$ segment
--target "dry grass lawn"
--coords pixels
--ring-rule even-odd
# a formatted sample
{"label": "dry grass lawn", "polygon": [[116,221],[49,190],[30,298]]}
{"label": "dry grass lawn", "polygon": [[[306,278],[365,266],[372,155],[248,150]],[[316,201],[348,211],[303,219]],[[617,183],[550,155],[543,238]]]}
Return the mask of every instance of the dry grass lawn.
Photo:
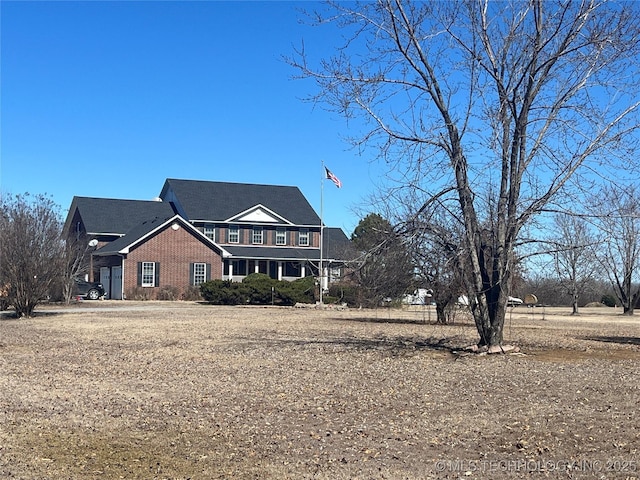
{"label": "dry grass lawn", "polygon": [[640,318],[625,318],[611,308],[585,309],[580,317],[570,317],[568,310],[514,308],[505,329],[506,341],[520,346],[523,354],[480,356],[460,353],[459,349],[476,341],[475,327],[461,316],[453,326],[433,325],[426,310],[324,311],[284,308],[218,307],[190,303],[105,301],[63,307],[43,306],[32,320],[0,320],[0,477],[15,479],[254,479],[608,478],[640,479]]}

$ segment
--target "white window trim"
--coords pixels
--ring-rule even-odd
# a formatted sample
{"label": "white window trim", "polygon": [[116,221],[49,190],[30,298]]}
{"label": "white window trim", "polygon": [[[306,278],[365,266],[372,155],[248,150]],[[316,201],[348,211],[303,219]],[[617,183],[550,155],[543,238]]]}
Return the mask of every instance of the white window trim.
{"label": "white window trim", "polygon": [[211,240],[215,240],[215,227],[211,226],[205,226],[203,230],[204,235]]}
{"label": "white window trim", "polygon": [[280,246],[287,245],[287,232],[285,228],[276,228],[276,245]]}
{"label": "white window trim", "polygon": [[[299,232],[298,241],[298,245],[301,246],[309,246],[310,244],[310,234],[309,230],[305,229],[301,229]],[[303,241],[304,238],[304,243]]]}
{"label": "white window trim", "polygon": [[[240,243],[240,229],[238,225],[229,225],[228,230],[228,243],[233,243],[235,244]],[[235,239],[232,240],[232,231],[233,229],[233,234],[235,238]]]}
{"label": "white window trim", "polygon": [[[142,262],[142,266],[141,285],[143,287],[155,287],[155,262]],[[151,276],[151,282],[145,282],[145,278]],[[145,271],[150,265],[151,270],[150,274]]]}
{"label": "white window trim", "polygon": [[[193,281],[194,286],[198,286],[202,283],[206,282],[206,263],[197,262],[193,264]],[[202,269],[201,273],[197,273],[198,271],[198,267],[201,267]]]}
{"label": "white window trim", "polygon": [[[264,232],[263,227],[259,226],[260,227],[253,227],[252,230],[252,244],[260,245],[264,243]],[[259,234],[259,241],[256,241],[257,237],[255,236]]]}

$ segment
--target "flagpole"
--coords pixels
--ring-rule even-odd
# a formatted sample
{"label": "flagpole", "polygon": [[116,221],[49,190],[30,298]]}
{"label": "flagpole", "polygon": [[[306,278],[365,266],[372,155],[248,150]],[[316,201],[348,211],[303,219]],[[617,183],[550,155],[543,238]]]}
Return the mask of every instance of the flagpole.
{"label": "flagpole", "polygon": [[321,162],[321,184],[320,207],[320,250],[319,273],[320,284],[319,289],[319,304],[322,309],[323,305],[323,292],[324,286],[323,282],[324,278],[323,263],[323,231],[324,227],[323,216],[323,195],[325,175],[325,169],[323,159]]}

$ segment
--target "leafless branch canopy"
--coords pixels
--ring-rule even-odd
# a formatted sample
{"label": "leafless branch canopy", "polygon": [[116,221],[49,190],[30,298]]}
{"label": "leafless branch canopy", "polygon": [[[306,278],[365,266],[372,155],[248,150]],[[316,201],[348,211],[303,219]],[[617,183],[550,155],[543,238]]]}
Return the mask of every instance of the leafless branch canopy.
{"label": "leafless branch canopy", "polygon": [[499,325],[507,301],[503,286],[509,281],[517,238],[523,226],[550,205],[576,201],[582,191],[604,181],[624,167],[637,167],[629,154],[638,146],[639,102],[640,5],[633,2],[615,3],[598,0],[545,0],[493,2],[486,0],[439,2],[412,2],[401,0],[382,0],[360,3],[329,3],[331,14],[314,17],[318,23],[336,25],[346,41],[334,56],[317,61],[303,48],[290,61],[304,77],[314,79],[320,89],[313,99],[353,120],[353,144],[390,162],[392,179],[409,190],[422,192],[427,200],[440,192],[451,192],[458,204],[456,215],[464,230],[464,241],[475,276],[473,280],[476,296],[474,307],[477,322]]}

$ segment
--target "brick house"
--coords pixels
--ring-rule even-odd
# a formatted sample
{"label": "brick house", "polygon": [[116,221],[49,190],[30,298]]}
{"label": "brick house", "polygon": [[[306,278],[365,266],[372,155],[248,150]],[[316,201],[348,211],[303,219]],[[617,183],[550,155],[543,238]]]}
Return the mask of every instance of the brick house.
{"label": "brick house", "polygon": [[156,298],[159,289],[171,287],[183,293],[209,279],[228,279],[239,282],[247,275],[255,272],[267,274],[277,280],[291,280],[317,274],[321,257],[327,279],[339,278],[350,250],[350,242],[341,229],[324,227],[321,234],[320,219],[297,187],[171,179],[167,179],[157,201],[146,201],[74,197],[64,226],[67,238],[88,241],[95,239],[98,243],[91,255],[89,277],[101,280],[108,293],[108,298],[131,298],[142,290],[147,298]]}

